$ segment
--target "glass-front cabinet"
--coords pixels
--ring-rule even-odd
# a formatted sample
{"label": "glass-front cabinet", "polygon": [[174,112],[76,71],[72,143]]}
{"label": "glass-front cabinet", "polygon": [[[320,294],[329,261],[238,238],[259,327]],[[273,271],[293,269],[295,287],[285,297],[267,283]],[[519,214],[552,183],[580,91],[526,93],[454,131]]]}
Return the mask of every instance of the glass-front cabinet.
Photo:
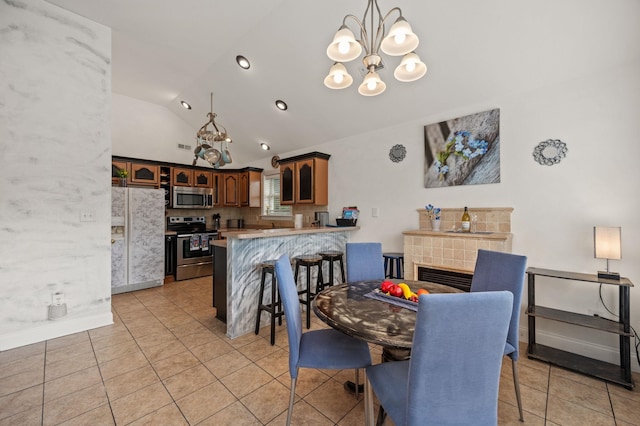
{"label": "glass-front cabinet", "polygon": [[316,152],[286,159],[280,160],[281,188],[281,199],[280,203],[284,205],[300,204],[319,205],[328,205],[328,163],[329,155]]}
{"label": "glass-front cabinet", "polygon": [[160,167],[157,165],[137,163],[131,163],[130,168],[129,183],[137,185],[147,185],[151,186],[158,187],[160,182]]}

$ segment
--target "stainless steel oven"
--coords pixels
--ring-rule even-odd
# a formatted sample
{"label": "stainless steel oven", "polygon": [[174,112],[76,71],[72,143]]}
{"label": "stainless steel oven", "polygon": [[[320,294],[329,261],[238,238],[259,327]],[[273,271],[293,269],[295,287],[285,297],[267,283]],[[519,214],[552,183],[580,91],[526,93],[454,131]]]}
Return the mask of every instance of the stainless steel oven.
{"label": "stainless steel oven", "polygon": [[201,209],[199,208],[209,209],[213,208],[213,188],[203,188],[181,187],[175,186],[173,189],[173,208],[184,208]]}
{"label": "stainless steel oven", "polygon": [[206,224],[205,217],[169,217],[167,220],[167,230],[177,232],[176,245],[176,260],[175,277],[176,281],[194,278],[213,274],[213,251],[212,242],[218,238],[218,232],[215,230],[210,230],[206,229]]}
{"label": "stainless steel oven", "polygon": [[213,275],[213,247],[212,242],[217,239],[217,232],[213,233],[200,233],[178,234],[177,239],[177,245],[176,280],[182,280],[204,276]]}

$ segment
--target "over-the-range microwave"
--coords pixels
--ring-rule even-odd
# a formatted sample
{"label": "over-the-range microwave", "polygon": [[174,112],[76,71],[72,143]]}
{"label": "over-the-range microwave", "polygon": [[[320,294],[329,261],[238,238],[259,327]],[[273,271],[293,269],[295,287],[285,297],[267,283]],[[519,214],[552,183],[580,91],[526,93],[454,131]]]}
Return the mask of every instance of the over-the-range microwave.
{"label": "over-the-range microwave", "polygon": [[213,208],[213,189],[209,188],[201,188],[183,187],[173,186],[173,208],[209,209]]}

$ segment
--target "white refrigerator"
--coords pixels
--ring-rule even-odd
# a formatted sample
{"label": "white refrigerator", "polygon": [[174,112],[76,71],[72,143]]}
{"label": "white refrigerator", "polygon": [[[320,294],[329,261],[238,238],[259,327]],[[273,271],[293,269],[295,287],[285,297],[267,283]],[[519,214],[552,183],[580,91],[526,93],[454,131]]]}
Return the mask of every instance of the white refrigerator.
{"label": "white refrigerator", "polygon": [[164,270],[165,198],[163,189],[128,188],[113,187],[112,193],[112,294],[115,294],[164,285]]}

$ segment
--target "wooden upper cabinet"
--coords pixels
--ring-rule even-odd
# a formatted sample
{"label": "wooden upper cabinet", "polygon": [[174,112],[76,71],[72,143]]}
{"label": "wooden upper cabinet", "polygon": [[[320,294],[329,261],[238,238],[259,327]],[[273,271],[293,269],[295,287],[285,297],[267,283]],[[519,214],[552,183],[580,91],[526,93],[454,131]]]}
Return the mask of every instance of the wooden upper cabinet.
{"label": "wooden upper cabinet", "polygon": [[239,198],[241,206],[257,207],[261,207],[262,185],[262,176],[261,172],[255,171],[246,171],[239,174]]}
{"label": "wooden upper cabinet", "polygon": [[224,173],[222,176],[222,184],[223,192],[222,190],[223,201],[222,205],[228,207],[236,207],[240,206],[239,197],[239,173]]}
{"label": "wooden upper cabinet", "polygon": [[290,162],[280,163],[281,187],[281,204],[285,205],[290,204],[328,205],[328,159],[312,157]]}
{"label": "wooden upper cabinet", "polygon": [[212,188],[213,182],[213,173],[208,171],[194,170],[193,186],[196,187]]}
{"label": "wooden upper cabinet", "polygon": [[294,198],[295,184],[294,180],[295,174],[295,163],[288,163],[284,164],[280,163],[280,205],[290,205],[294,204]]}
{"label": "wooden upper cabinet", "polygon": [[120,183],[120,179],[121,179],[118,173],[122,170],[129,172],[129,163],[124,161],[112,161],[112,185],[117,185]]}
{"label": "wooden upper cabinet", "polygon": [[131,163],[130,166],[129,183],[137,185],[147,185],[152,186],[159,187],[160,181],[160,166],[156,165],[147,164],[139,163]]}
{"label": "wooden upper cabinet", "polygon": [[173,167],[171,171],[171,177],[172,175],[171,181],[173,186],[193,186],[194,178],[194,171],[193,169]]}

